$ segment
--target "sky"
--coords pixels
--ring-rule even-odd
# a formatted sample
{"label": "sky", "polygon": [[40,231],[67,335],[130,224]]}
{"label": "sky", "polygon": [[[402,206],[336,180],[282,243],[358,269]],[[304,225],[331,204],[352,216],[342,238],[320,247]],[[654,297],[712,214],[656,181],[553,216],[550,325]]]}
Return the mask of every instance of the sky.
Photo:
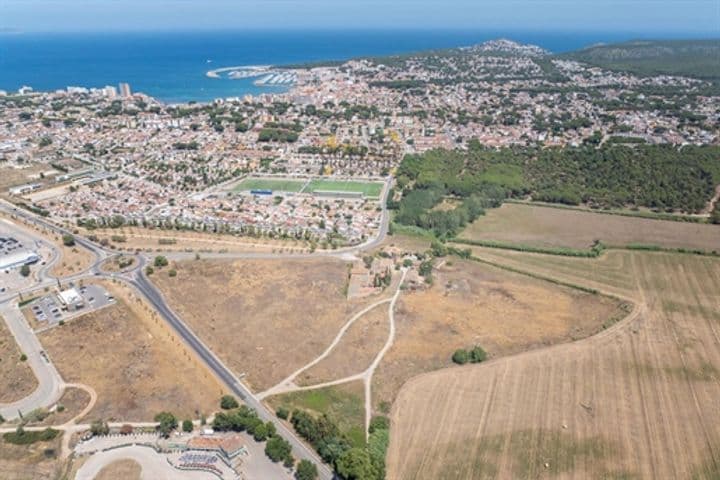
{"label": "sky", "polygon": [[720,0],[0,0],[0,31],[45,32],[160,30],[264,29],[353,29],[372,28],[505,30],[634,32],[640,34],[657,33],[660,38],[663,33],[675,35],[682,33],[720,37]]}

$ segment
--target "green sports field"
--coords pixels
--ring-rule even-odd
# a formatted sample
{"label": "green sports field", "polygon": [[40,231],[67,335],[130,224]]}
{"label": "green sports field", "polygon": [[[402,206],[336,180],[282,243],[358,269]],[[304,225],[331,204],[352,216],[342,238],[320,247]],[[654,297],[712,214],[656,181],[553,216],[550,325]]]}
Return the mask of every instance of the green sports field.
{"label": "green sports field", "polygon": [[326,191],[351,192],[358,192],[362,193],[367,197],[379,197],[383,187],[383,183],[377,182],[348,181],[336,180],[330,180],[319,179],[311,181],[305,192]]}
{"label": "green sports field", "polygon": [[243,180],[234,186],[233,191],[265,190],[291,192],[299,192],[305,183],[305,181],[301,180],[284,179],[280,178],[276,179],[264,178],[254,178],[250,177]]}

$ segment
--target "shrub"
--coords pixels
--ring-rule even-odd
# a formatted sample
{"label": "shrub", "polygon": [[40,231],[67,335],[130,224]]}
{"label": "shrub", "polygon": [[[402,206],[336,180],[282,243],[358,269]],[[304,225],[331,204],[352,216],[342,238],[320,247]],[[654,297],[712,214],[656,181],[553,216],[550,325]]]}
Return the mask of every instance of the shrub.
{"label": "shrub", "polygon": [[107,435],[109,432],[109,427],[107,423],[102,420],[97,420],[91,423],[90,430],[93,435]]}
{"label": "shrub", "polygon": [[168,265],[169,263],[168,259],[164,256],[156,256],[154,260],[153,265],[158,268],[161,268]]}
{"label": "shrub", "polygon": [[295,474],[295,480],[316,480],[318,477],[318,473],[317,466],[313,463],[308,460],[304,459],[299,462]]}
{"label": "shrub", "polygon": [[185,432],[192,432],[194,428],[192,421],[188,419],[187,419],[183,421],[182,426],[182,430]]}
{"label": "shrub", "polygon": [[287,420],[289,416],[289,412],[286,408],[282,407],[279,407],[276,411],[276,416],[284,420]]}
{"label": "shrub", "polygon": [[22,265],[21,269],[20,270],[20,274],[24,277],[28,277],[30,274],[30,267],[27,265]]}
{"label": "shrub", "polygon": [[479,363],[483,361],[487,358],[487,353],[479,346],[475,346],[470,352],[470,361],[473,363]]}
{"label": "shrub", "polygon": [[452,357],[452,361],[457,364],[462,365],[467,363],[469,359],[469,355],[467,351],[464,349],[459,349],[454,352],[454,353]]}
{"label": "shrub", "polygon": [[369,433],[373,433],[376,430],[385,429],[385,430],[389,429],[390,425],[389,419],[384,416],[379,415],[372,418],[370,422],[369,429]]}
{"label": "shrub", "polygon": [[27,355],[23,353],[20,357],[20,362],[21,360],[23,362],[27,360]]}
{"label": "shrub", "polygon": [[26,431],[19,425],[15,432],[4,433],[3,438],[6,442],[17,445],[27,445],[35,443],[39,441],[49,441],[55,439],[60,432],[61,431],[50,428],[40,431]]}
{"label": "shrub", "polygon": [[236,408],[238,408],[239,405],[236,399],[231,395],[225,395],[221,398],[220,405],[223,410],[228,410]]}
{"label": "shrub", "polygon": [[62,237],[63,244],[66,246],[70,247],[75,245],[75,240],[73,236],[69,234],[64,234]]}

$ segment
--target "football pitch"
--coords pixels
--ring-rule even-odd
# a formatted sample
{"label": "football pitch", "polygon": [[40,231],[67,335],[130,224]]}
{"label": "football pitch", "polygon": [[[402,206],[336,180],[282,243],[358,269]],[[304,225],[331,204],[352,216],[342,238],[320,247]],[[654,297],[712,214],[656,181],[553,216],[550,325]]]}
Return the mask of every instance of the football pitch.
{"label": "football pitch", "polygon": [[361,193],[367,197],[379,197],[383,187],[383,183],[376,182],[349,181],[317,179],[311,181],[306,190],[308,192],[325,191],[348,192],[356,192]]}
{"label": "football pitch", "polygon": [[281,178],[276,179],[264,178],[247,178],[236,184],[232,191],[237,191],[264,190],[291,192],[300,192],[306,181],[302,180],[285,179]]}

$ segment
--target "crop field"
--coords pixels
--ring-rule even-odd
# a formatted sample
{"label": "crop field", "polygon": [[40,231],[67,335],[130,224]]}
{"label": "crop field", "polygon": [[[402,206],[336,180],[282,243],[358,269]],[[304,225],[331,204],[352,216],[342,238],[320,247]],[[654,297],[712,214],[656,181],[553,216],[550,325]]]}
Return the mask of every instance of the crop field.
{"label": "crop field", "polygon": [[349,181],[337,180],[317,179],[311,181],[306,190],[307,192],[324,191],[349,192],[356,192],[361,193],[367,197],[375,198],[380,196],[383,188],[383,183],[379,182]]}
{"label": "crop field", "polygon": [[395,342],[380,364],[373,381],[373,403],[376,411],[387,412],[404,382],[417,375],[453,365],[451,358],[454,351],[459,348],[469,349],[478,343],[491,357],[499,357],[530,349],[586,337],[599,331],[603,326],[626,315],[617,300],[572,289],[471,261],[459,261],[453,258],[452,265],[443,265],[433,270],[433,285],[430,289],[402,294],[395,310],[397,334]]}
{"label": "crop field", "polygon": [[[720,259],[678,254],[635,252],[616,252],[625,258],[619,264],[629,268],[635,283],[626,294],[638,302],[631,315],[607,330],[581,341],[531,351],[477,365],[441,370],[413,378],[403,386],[392,411],[392,431],[388,459],[388,479],[581,478],[658,478],[717,479],[720,475],[720,402]],[[555,265],[549,264],[543,273],[554,276]],[[585,259],[563,259],[568,263],[579,261],[585,266]]]}
{"label": "crop field", "polygon": [[123,287],[107,284],[108,288],[118,300],[117,304],[86,315],[40,334],[39,339],[65,381],[83,383],[93,387],[98,395],[97,402],[88,415],[88,420],[101,419],[124,421],[150,421],[159,411],[170,410],[181,418],[196,418],[195,411],[208,414],[216,409],[218,399],[223,391],[219,383],[179,342],[160,319],[154,316]]}
{"label": "crop field", "polygon": [[676,248],[684,247],[720,251],[720,225],[702,224],[630,217],[531,205],[507,203],[498,208],[489,210],[460,234],[459,238],[473,240],[492,240],[521,245],[548,247],[589,248],[596,239],[608,245],[623,246],[634,243],[647,244]]}
{"label": "crop field", "polygon": [[347,435],[354,445],[361,446],[365,444],[364,425],[363,389],[362,382],[357,381],[350,383],[314,390],[296,392],[270,397],[266,401],[275,409],[282,406],[291,412],[296,408],[307,411],[316,417],[326,413],[337,425],[341,432]]}
{"label": "crop field", "polygon": [[284,192],[300,192],[305,184],[306,180],[300,180],[277,178],[257,178],[251,177],[243,180],[233,187],[233,191],[237,192],[239,191],[262,190],[268,190]]}
{"label": "crop field", "polygon": [[[377,300],[373,297],[347,301],[344,289],[348,280],[348,263],[335,259],[312,258],[308,259],[264,259],[229,261],[217,260],[193,260],[176,263],[177,277],[171,277],[160,272],[151,277],[176,311],[193,330],[237,375],[246,374],[244,380],[256,391],[262,391],[274,385],[321,354],[330,344],[340,329],[354,313]],[[197,287],[197,280],[202,278],[202,288]]]}

